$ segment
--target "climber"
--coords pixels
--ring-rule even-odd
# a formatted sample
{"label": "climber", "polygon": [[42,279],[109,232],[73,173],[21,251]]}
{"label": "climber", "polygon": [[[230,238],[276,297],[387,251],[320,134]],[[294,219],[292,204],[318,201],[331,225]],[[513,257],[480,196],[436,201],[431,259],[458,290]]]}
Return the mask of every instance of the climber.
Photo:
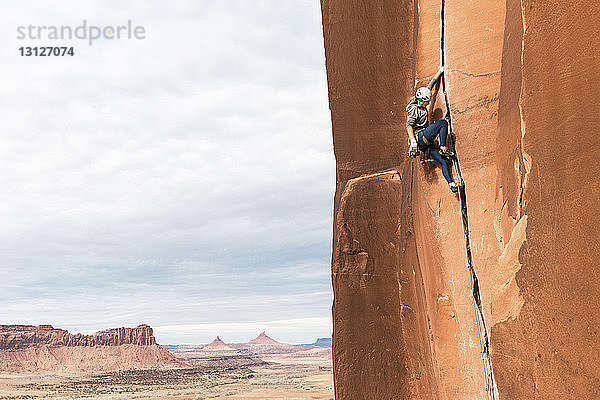
{"label": "climber", "polygon": [[[415,95],[407,106],[407,131],[409,139],[409,156],[412,158],[416,157],[419,151],[427,154],[441,165],[443,176],[447,181],[452,192],[456,193],[458,190],[458,185],[454,182],[450,173],[450,162],[448,159],[454,156],[454,153],[447,147],[448,123],[444,118],[428,126],[431,107],[432,90],[445,69],[441,66],[438,71],[427,87],[422,87],[417,90]],[[434,141],[439,136],[439,146]]]}

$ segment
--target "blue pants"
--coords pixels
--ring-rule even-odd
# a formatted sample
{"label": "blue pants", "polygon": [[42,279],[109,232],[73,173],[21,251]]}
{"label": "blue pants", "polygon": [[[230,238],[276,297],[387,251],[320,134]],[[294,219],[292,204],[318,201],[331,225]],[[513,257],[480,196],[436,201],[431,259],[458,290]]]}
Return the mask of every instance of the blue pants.
{"label": "blue pants", "polygon": [[448,122],[444,119],[436,122],[428,126],[422,130],[422,133],[429,142],[433,143],[437,136],[439,135],[440,142],[440,146],[446,146],[447,137],[448,131]]}
{"label": "blue pants", "polygon": [[[440,164],[442,169],[442,174],[448,183],[453,182],[450,172],[450,161],[444,157],[439,153],[440,147],[433,142],[439,134],[441,147],[446,145],[448,130],[448,125],[447,120],[443,119],[426,127],[418,133],[418,143],[419,149],[425,153],[429,150],[429,156]],[[429,145],[424,143],[423,136],[432,144]]]}

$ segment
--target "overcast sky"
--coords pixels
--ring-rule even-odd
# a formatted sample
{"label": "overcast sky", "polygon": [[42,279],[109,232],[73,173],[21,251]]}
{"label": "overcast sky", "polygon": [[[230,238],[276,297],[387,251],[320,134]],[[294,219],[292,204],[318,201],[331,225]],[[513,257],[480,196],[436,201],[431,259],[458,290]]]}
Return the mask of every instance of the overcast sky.
{"label": "overcast sky", "polygon": [[[0,324],[49,324],[75,332],[88,332],[113,327],[150,323],[160,343],[206,343],[219,334],[224,341],[247,341],[263,330],[281,341],[300,343],[331,335],[331,292],[329,272],[334,169],[320,15],[319,0],[56,1],[40,1],[7,2],[0,15],[0,189]],[[128,21],[145,27],[145,40],[98,40],[90,47],[86,41],[17,40],[18,25],[81,25],[84,18],[89,25],[123,25]],[[75,57],[20,57],[19,46],[73,45]]]}

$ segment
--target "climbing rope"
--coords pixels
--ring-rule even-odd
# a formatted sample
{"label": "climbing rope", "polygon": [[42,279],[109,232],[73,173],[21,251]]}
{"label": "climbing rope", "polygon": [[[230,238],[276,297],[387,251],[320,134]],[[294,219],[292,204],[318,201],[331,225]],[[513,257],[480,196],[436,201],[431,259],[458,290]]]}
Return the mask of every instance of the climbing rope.
{"label": "climbing rope", "polygon": [[[455,146],[455,136],[453,131],[449,101],[445,83],[445,72],[442,78],[441,83],[444,100],[447,112],[448,127],[455,155],[452,159],[452,164],[455,176],[459,181],[459,196],[467,262],[467,269],[469,273],[471,294],[475,315],[476,324],[484,375],[486,396],[487,400],[495,400],[495,394],[493,372],[489,355],[489,340],[481,306],[480,288],[474,267],[472,263],[472,256],[470,247],[468,217],[466,199],[465,184],[460,167]],[[445,68],[445,0],[441,0],[441,33],[440,38],[441,64]],[[484,333],[482,338],[481,327]],[[477,292],[478,299],[475,298]]]}

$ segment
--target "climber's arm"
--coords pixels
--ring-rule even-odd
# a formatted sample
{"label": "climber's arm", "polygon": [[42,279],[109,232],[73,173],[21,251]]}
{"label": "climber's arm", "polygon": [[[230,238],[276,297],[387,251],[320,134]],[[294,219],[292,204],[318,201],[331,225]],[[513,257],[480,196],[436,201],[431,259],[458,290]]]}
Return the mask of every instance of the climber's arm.
{"label": "climber's arm", "polygon": [[431,120],[433,114],[433,110],[435,106],[435,99],[437,98],[437,94],[439,89],[439,84],[435,83],[439,83],[439,79],[441,75],[442,75],[444,71],[444,67],[440,67],[438,71],[434,77],[429,84],[428,87],[432,92],[431,98],[430,102],[428,106],[428,117],[430,120],[427,122],[431,123]]}
{"label": "climber's arm", "polygon": [[412,125],[407,124],[407,131],[409,138],[409,146],[408,153],[409,157],[413,158],[417,156],[418,150],[418,144],[417,140],[415,136],[414,129]]}
{"label": "climber's arm", "polygon": [[412,144],[414,140],[415,142],[416,140],[416,139],[414,135],[414,130],[412,126],[411,125],[407,125],[407,131],[409,138],[409,140]]}
{"label": "climber's arm", "polygon": [[407,108],[407,118],[406,122],[407,134],[408,134],[410,143],[417,142],[414,134],[414,127],[416,123],[418,117],[417,108],[416,104],[410,104]]}
{"label": "climber's arm", "polygon": [[432,90],[436,84],[436,83],[444,71],[444,67],[441,66],[435,75],[430,82],[428,86],[429,89]]}

